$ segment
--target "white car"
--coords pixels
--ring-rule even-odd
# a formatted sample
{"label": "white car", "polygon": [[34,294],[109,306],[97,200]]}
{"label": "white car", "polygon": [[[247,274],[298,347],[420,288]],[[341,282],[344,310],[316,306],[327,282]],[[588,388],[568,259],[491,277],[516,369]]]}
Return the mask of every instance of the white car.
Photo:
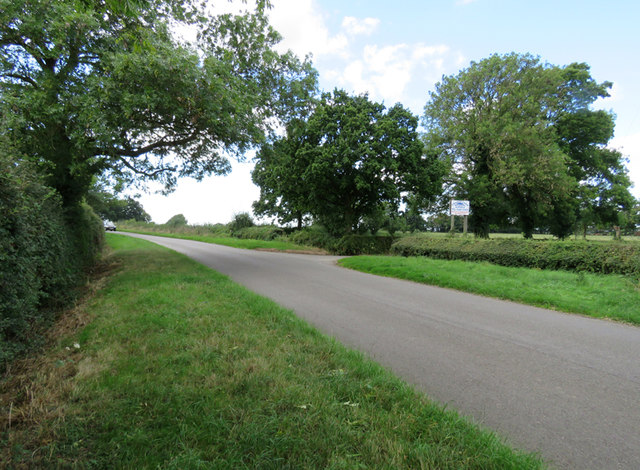
{"label": "white car", "polygon": [[104,223],[104,227],[105,231],[116,231],[116,225],[112,222],[108,220],[105,220]]}

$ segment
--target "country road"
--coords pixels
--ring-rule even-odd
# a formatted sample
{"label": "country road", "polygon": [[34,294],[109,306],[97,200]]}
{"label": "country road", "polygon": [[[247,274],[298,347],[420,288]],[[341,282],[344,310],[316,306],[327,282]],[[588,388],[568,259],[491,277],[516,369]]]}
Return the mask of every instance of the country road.
{"label": "country road", "polygon": [[184,240],[128,234],[149,240],[185,254],[290,309],[325,333],[365,353],[426,393],[432,398],[471,417],[483,426],[495,430],[516,447],[540,453],[547,462],[560,469],[640,469],[640,328],[551,311],[413,283],[355,272],[335,266],[336,257],[276,253],[244,250]]}

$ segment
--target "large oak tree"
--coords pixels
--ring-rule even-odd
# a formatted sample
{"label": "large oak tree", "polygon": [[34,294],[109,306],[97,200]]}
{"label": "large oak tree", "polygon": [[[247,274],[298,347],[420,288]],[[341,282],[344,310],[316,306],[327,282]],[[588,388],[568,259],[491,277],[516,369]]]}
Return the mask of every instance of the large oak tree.
{"label": "large oak tree", "polygon": [[283,216],[289,210],[294,219],[300,214],[309,214],[335,235],[344,235],[363,228],[365,219],[392,208],[396,213],[401,202],[410,196],[423,204],[439,192],[443,166],[433,154],[426,154],[417,132],[418,119],[399,104],[387,109],[381,104],[370,101],[366,95],[351,96],[340,89],[331,94],[325,93],[308,120],[297,122],[281,140],[261,150],[253,177],[255,182],[261,186],[261,198],[256,205],[265,213]]}
{"label": "large oak tree", "polygon": [[[295,108],[296,90],[316,80],[310,63],[300,61],[290,53],[280,54],[273,49],[280,37],[269,26],[265,12],[267,2],[259,1],[255,11],[239,15],[209,16],[199,9],[200,2],[171,0],[0,0],[0,104],[2,132],[8,134],[22,155],[37,162],[68,206],[78,203],[86,193],[94,177],[105,173],[125,181],[159,180],[170,190],[180,176],[200,177],[229,171],[228,153],[240,155],[248,148],[263,142],[279,116]],[[192,43],[178,40],[174,32],[180,27],[189,27],[198,31],[198,40]]]}

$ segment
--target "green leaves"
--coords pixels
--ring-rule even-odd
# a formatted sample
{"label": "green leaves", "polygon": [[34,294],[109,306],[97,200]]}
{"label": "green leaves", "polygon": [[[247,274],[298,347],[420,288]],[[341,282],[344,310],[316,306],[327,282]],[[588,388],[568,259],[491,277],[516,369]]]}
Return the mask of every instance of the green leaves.
{"label": "green leaves", "polygon": [[[49,181],[62,194],[65,205],[74,205],[86,194],[93,176],[108,173],[122,181],[161,181],[169,191],[180,176],[202,177],[210,173],[223,174],[230,170],[227,154],[239,156],[250,147],[264,142],[279,118],[302,106],[305,90],[314,89],[316,74],[309,62],[302,62],[291,54],[280,54],[273,49],[280,37],[269,25],[264,10],[268,2],[260,2],[254,13],[207,18],[195,1],[110,0],[106,2],[23,0],[16,2],[0,1],[0,87],[3,109],[11,111],[4,120],[7,131],[25,154],[36,160],[49,163]],[[198,41],[191,45],[178,44],[170,30],[181,24],[189,24],[199,29]]]}
{"label": "green leaves", "polygon": [[[526,237],[530,237],[534,228],[543,225],[550,226],[554,234],[562,238],[570,233],[577,216],[578,201],[584,206],[598,204],[601,198],[589,199],[590,188],[601,190],[613,184],[626,188],[624,180],[613,175],[626,174],[620,155],[603,148],[613,135],[613,117],[609,112],[589,110],[589,106],[598,98],[608,96],[609,82],[598,83],[591,77],[587,64],[572,64],[563,68],[542,63],[535,56],[514,54],[494,55],[470,66],[455,76],[443,78],[425,108],[424,123],[428,130],[426,140],[428,147],[450,162],[450,181],[447,190],[449,196],[471,200],[471,223],[477,235],[487,236],[490,223],[504,225],[508,219],[517,220]],[[620,208],[628,206],[628,200],[616,199]]]}
{"label": "green leaves", "polygon": [[417,118],[399,104],[386,111],[383,105],[370,101],[366,95],[350,96],[345,91],[337,90],[330,94],[325,93],[307,121],[297,120],[289,127],[287,136],[268,146],[264,146],[258,156],[253,178],[261,188],[261,199],[254,206],[258,211],[280,216],[284,222],[287,216],[310,214],[336,236],[367,228],[374,231],[381,227],[369,227],[372,220],[382,220],[376,215],[389,210],[397,213],[400,202],[411,192],[424,201],[438,192],[442,169],[433,158],[423,155],[423,147],[417,135]]}

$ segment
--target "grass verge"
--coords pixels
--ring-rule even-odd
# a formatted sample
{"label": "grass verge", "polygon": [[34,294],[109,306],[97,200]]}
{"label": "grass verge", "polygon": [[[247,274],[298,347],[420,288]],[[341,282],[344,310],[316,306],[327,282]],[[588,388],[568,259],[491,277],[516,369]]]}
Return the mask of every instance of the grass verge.
{"label": "grass verge", "polygon": [[544,467],[536,457],[512,450],[493,434],[481,430],[453,412],[444,410],[373,362],[318,333],[292,313],[179,254],[138,239],[116,235],[107,236],[120,269],[88,305],[86,314],[94,320],[76,334],[61,338],[47,363],[50,370],[37,375],[66,385],[45,407],[59,410],[53,417],[30,423],[19,423],[17,409],[26,406],[29,397],[13,397],[14,422],[7,423],[5,402],[0,466],[30,467],[171,469],[228,468],[334,468],[528,469]]}
{"label": "grass verge", "polygon": [[472,262],[453,260],[441,260],[422,257],[374,256],[360,256],[339,260],[340,264],[345,267],[373,274],[392,277],[494,297],[571,313],[578,313],[599,318],[606,318],[640,325],[640,286],[633,279],[620,275],[609,274],[605,275],[580,272],[554,271],[499,266],[484,262]]}
{"label": "grass verge", "polygon": [[243,239],[231,237],[221,237],[202,235],[194,235],[181,233],[177,234],[166,233],[146,231],[128,230],[123,230],[127,232],[171,238],[185,239],[227,246],[237,248],[255,250],[284,251],[324,254],[325,252],[319,248],[299,245],[291,242],[280,240],[271,240]]}

